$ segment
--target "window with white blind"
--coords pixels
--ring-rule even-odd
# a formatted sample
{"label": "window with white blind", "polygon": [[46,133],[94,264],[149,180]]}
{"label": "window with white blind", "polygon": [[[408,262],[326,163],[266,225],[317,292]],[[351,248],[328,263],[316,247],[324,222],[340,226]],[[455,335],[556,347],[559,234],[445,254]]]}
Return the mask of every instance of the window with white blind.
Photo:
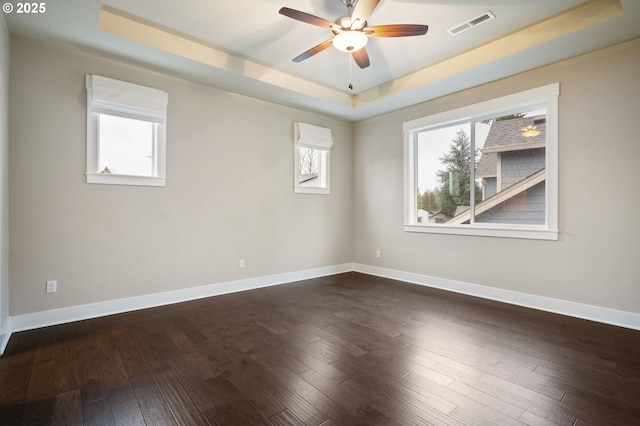
{"label": "window with white blind", "polygon": [[331,130],[326,128],[298,122],[295,125],[294,176],[294,192],[298,193],[319,194],[330,194],[329,168],[330,154],[330,149],[333,143]]}
{"label": "window with white blind", "polygon": [[86,169],[87,183],[152,186],[166,186],[166,119],[167,93],[156,89],[95,75],[86,75],[87,99],[87,162]]}

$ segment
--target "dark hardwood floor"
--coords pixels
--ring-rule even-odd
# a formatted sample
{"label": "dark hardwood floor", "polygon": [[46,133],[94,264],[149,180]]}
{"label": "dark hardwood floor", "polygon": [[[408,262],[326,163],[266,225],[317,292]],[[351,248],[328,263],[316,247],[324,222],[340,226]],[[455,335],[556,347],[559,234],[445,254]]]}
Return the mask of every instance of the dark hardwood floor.
{"label": "dark hardwood floor", "polygon": [[354,273],[322,278],[13,334],[0,365],[0,425],[88,424],[211,425],[594,425],[640,425],[640,332],[634,331]]}

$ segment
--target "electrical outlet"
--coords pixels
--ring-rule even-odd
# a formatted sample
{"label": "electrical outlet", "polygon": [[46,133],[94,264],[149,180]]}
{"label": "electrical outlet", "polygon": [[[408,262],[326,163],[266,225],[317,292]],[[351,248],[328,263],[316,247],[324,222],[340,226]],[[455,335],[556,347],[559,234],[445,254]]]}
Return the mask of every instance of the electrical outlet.
{"label": "electrical outlet", "polygon": [[57,291],[57,281],[55,280],[48,280],[46,283],[46,293],[56,293]]}
{"label": "electrical outlet", "polygon": [[245,259],[240,259],[239,263],[239,267],[242,269],[246,267]]}
{"label": "electrical outlet", "polygon": [[380,250],[376,250],[376,258],[381,258],[381,252]]}

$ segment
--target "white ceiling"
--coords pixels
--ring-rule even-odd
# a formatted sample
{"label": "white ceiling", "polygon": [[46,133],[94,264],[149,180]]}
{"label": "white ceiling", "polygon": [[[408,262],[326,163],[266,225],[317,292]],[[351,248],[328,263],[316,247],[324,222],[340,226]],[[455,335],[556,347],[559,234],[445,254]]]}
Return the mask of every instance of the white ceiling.
{"label": "white ceiling", "polygon": [[[353,63],[351,79],[348,54],[330,48],[300,63],[291,62],[291,58],[332,37],[330,31],[279,15],[278,10],[285,6],[333,21],[347,11],[341,0],[57,0],[46,2],[47,12],[37,15],[4,13],[10,33],[24,36],[125,61],[227,90],[287,105],[318,111],[352,121],[362,119],[461,90],[594,50],[640,37],[640,0],[382,0],[368,20],[369,25],[398,24],[428,24],[429,32],[423,36],[397,38],[370,38],[367,47],[372,66],[362,70]],[[497,18],[454,37],[448,35],[447,30],[487,11],[493,12]],[[354,86],[353,92],[347,86],[351,80]]]}

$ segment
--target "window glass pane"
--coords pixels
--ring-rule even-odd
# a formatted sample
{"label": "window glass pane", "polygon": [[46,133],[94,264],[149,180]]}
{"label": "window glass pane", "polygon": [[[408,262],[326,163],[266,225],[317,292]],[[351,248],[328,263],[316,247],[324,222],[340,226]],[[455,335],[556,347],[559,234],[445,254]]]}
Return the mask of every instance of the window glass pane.
{"label": "window glass pane", "polygon": [[155,138],[154,123],[104,114],[99,114],[99,138],[98,173],[106,173],[139,176],[157,176],[155,152]]}
{"label": "window glass pane", "polygon": [[469,210],[471,194],[471,165],[473,161],[471,147],[471,124],[463,124],[431,130],[422,131],[417,134],[416,149],[417,191],[416,215],[418,224],[437,224],[448,223]]}
{"label": "window glass pane", "polygon": [[559,82],[412,120],[404,123],[405,173],[405,231],[412,232],[553,240],[558,239],[558,106]]}
{"label": "window glass pane", "polygon": [[297,178],[299,186],[312,187],[322,187],[319,173],[321,169],[320,164],[322,158],[319,150],[305,147],[300,147],[298,153],[299,173]]}
{"label": "window glass pane", "polygon": [[480,150],[476,162],[476,182],[481,189],[481,196],[476,199],[475,221],[482,223],[519,224],[545,225],[546,157],[546,109],[539,109],[534,111],[527,111],[500,117],[481,123],[476,123],[476,127],[488,125],[489,129],[485,140],[475,146]]}

